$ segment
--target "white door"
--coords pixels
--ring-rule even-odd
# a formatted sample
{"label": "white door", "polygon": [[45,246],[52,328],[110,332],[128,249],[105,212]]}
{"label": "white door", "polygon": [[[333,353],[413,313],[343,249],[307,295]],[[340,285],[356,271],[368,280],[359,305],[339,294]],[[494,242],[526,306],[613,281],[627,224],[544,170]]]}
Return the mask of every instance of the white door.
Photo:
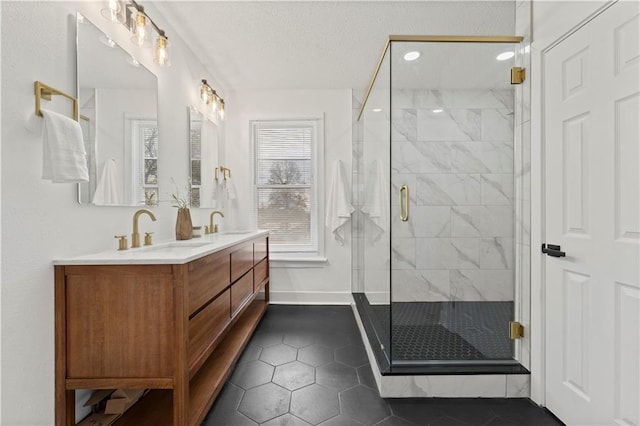
{"label": "white door", "polygon": [[543,55],[544,84],[545,243],[560,246],[544,257],[546,322],[546,406],[568,425],[640,425],[640,269],[640,96],[639,2],[617,2]]}

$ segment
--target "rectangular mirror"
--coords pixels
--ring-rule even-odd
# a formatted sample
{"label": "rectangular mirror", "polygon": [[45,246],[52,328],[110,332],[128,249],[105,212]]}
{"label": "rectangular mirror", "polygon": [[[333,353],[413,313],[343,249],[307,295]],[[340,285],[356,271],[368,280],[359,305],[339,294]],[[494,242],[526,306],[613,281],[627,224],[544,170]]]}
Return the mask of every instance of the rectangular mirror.
{"label": "rectangular mirror", "polygon": [[78,199],[81,204],[128,206],[157,205],[159,196],[158,177],[158,158],[157,77],[87,19],[78,14],[77,25],[77,68],[80,123],[83,130],[90,181],[78,185]]}
{"label": "rectangular mirror", "polygon": [[215,168],[219,167],[218,160],[218,127],[193,107],[188,107],[189,121],[190,184],[191,192],[191,207],[218,208],[219,190],[219,185],[215,178]]}

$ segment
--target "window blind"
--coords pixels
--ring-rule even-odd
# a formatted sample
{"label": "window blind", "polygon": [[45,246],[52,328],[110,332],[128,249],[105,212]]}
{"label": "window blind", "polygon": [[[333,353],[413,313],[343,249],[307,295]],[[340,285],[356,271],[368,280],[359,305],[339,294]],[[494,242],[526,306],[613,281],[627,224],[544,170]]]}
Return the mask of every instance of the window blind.
{"label": "window blind", "polygon": [[270,243],[282,246],[295,246],[297,250],[308,251],[317,250],[316,223],[316,198],[314,188],[315,183],[313,154],[316,135],[316,128],[314,122],[262,122],[254,123],[255,160],[255,179],[257,203],[257,224],[259,229],[270,229]]}

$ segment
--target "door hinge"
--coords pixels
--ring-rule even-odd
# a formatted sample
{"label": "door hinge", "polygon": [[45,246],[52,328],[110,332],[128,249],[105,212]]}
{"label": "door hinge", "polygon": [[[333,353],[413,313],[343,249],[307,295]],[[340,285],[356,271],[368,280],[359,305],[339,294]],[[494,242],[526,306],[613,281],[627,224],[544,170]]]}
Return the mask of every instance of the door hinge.
{"label": "door hinge", "polygon": [[516,84],[520,84],[524,82],[526,78],[526,72],[525,68],[519,67],[512,67],[511,70],[511,83],[512,85]]}
{"label": "door hinge", "polygon": [[515,340],[524,337],[524,326],[518,322],[516,321],[510,321],[509,324],[509,333],[510,339]]}

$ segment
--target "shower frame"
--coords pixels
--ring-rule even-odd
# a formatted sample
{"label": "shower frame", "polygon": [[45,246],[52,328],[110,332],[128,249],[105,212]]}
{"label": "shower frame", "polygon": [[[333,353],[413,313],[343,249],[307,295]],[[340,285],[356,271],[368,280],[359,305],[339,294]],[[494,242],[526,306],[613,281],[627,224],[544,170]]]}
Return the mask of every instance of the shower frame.
{"label": "shower frame", "polygon": [[[364,293],[354,293],[356,312],[360,316],[359,320],[377,361],[381,374],[386,375],[398,374],[402,375],[411,374],[494,374],[498,373],[515,374],[529,373],[526,369],[519,364],[515,357],[513,361],[506,360],[502,361],[468,363],[443,360],[434,362],[427,362],[420,365],[402,365],[402,363],[395,363],[391,356],[391,350],[387,355],[372,321],[367,321],[373,314],[368,306],[363,306],[362,301],[367,299]],[[379,73],[392,42],[458,43],[484,43],[507,44],[518,44],[523,42],[524,36],[473,36],[451,35],[389,35],[387,39],[359,109],[356,121],[360,122]],[[393,304],[392,297],[393,281],[390,276],[389,304]],[[518,84],[522,81],[516,82],[512,80],[512,84]],[[391,330],[389,330],[389,340],[391,341]],[[390,318],[390,326],[394,325]],[[514,276],[514,285],[516,284]]]}

